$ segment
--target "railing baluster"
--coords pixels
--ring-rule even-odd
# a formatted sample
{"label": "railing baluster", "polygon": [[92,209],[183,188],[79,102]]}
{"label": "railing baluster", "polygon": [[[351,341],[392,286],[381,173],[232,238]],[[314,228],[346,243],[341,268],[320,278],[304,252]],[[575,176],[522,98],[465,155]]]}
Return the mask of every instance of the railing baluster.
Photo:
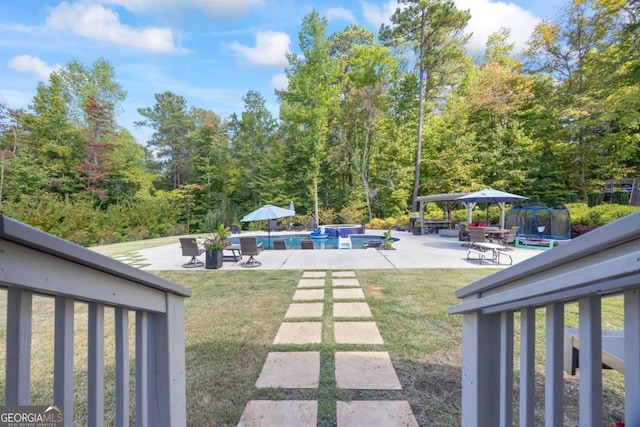
{"label": "railing baluster", "polygon": [[579,340],[580,344],[579,357],[580,378],[579,383],[579,407],[580,411],[579,422],[580,427],[602,427],[602,406],[603,402],[602,395],[602,353],[601,299],[599,295],[579,299]]}
{"label": "railing baluster", "polygon": [[535,423],[535,319],[535,308],[528,307],[521,310],[521,333],[520,376],[520,426],[524,427],[529,426],[533,427]]}
{"label": "railing baluster", "polygon": [[93,302],[89,302],[88,335],[88,379],[87,422],[89,427],[102,427],[104,424],[104,305]]}
{"label": "railing baluster", "polygon": [[148,377],[148,320],[149,316],[148,312],[136,311],[136,318],[135,363],[135,409],[136,427],[148,427],[149,423],[149,418],[148,414],[149,408],[148,401],[149,395],[148,386],[149,382]]}
{"label": "railing baluster", "polygon": [[55,299],[55,336],[54,359],[54,405],[62,406],[65,415],[64,420],[64,427],[73,427],[73,378],[74,342],[74,299],[69,297],[57,296]]}
{"label": "railing baluster", "polygon": [[128,310],[120,307],[115,307],[115,349],[116,353],[115,362],[116,377],[115,375],[116,399],[116,416],[115,423],[116,427],[129,427],[129,347]]}
{"label": "railing baluster", "polygon": [[514,316],[512,311],[501,313],[500,348],[500,427],[511,427],[513,424],[513,357],[514,351],[513,342],[514,328],[513,330],[514,320]]}
{"label": "railing baluster", "polygon": [[6,349],[7,354],[6,363],[6,395],[5,399],[6,405],[30,405],[31,363],[32,312],[32,292],[9,287],[7,295],[7,320]]}
{"label": "railing baluster", "polygon": [[636,426],[640,425],[640,347],[640,291],[636,289],[634,290],[626,291],[624,295],[624,315],[625,321],[624,332],[624,356],[625,364],[624,368],[625,382],[625,426]]}
{"label": "railing baluster", "polygon": [[546,306],[546,339],[545,362],[545,425],[550,426],[563,426],[563,357],[564,315],[564,303],[554,303]]}

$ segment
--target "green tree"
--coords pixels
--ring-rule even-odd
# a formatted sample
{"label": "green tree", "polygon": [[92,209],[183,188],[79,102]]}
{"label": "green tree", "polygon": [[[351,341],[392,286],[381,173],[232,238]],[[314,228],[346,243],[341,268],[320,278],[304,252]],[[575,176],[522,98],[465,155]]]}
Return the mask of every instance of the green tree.
{"label": "green tree", "polygon": [[125,100],[126,92],[116,80],[115,71],[109,62],[103,58],[99,58],[88,68],[75,59],[71,60],[62,68],[56,71],[63,83],[63,96],[68,107],[69,119],[75,123],[83,123],[85,116],[86,105],[90,98],[96,100],[106,112],[114,116],[119,113],[119,104]]}
{"label": "green tree", "polygon": [[452,0],[398,0],[405,7],[396,9],[391,18],[392,26],[382,26],[380,34],[381,39],[392,45],[408,43],[412,46],[416,58],[419,86],[418,90],[419,104],[414,182],[412,201],[412,210],[417,210],[417,198],[419,193],[422,158],[423,132],[423,122],[425,114],[431,113],[442,101],[444,92],[457,82],[467,65],[468,59],[463,48],[469,38],[463,32],[471,15],[466,11],[459,11]]}
{"label": "green tree", "polygon": [[[321,165],[327,153],[327,143],[329,131],[330,119],[335,116],[339,103],[340,83],[341,72],[338,61],[330,56],[330,43],[325,36],[327,21],[314,11],[303,18],[299,41],[301,55],[288,54],[289,67],[285,71],[288,78],[288,89],[276,92],[281,100],[280,115],[286,135],[287,170],[289,182],[300,185],[298,188],[306,189],[313,199],[314,218],[319,221],[319,188],[321,177]],[[306,204],[307,197],[302,193],[299,198]]]}
{"label": "green tree", "polygon": [[162,166],[162,171],[165,178],[165,189],[177,189],[183,182],[183,175],[188,174],[189,162],[189,157],[192,152],[188,137],[193,128],[193,122],[188,114],[186,101],[183,97],[168,91],[161,94],[155,94],[156,104],[152,107],[138,108],[138,113],[147,119],[136,122],[136,126],[146,126],[152,128],[154,132],[147,144]]}

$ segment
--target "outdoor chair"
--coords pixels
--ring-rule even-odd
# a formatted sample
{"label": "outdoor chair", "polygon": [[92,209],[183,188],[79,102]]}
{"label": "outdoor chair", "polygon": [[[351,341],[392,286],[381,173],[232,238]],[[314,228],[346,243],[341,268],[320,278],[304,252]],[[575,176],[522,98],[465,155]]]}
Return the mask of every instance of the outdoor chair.
{"label": "outdoor chair", "polygon": [[470,246],[470,233],[467,229],[465,225],[461,223],[457,224],[459,235],[459,241],[465,242],[461,245],[463,246]]}
{"label": "outdoor chair", "polygon": [[312,240],[301,240],[301,249],[314,249],[314,245]]}
{"label": "outdoor chair", "polygon": [[471,227],[469,231],[469,244],[473,247],[475,243],[482,243],[486,242],[486,232],[484,227]]}
{"label": "outdoor chair", "polygon": [[510,244],[508,243],[514,243],[516,238],[516,235],[518,231],[519,227],[517,226],[513,226],[506,235],[500,242],[506,249],[510,250],[514,249],[508,245]]}
{"label": "outdoor chair", "polygon": [[241,250],[242,255],[248,255],[249,259],[245,262],[240,265],[243,267],[257,267],[261,265],[261,262],[258,261],[253,257],[258,255],[264,249],[262,244],[257,244],[257,237],[244,236],[239,238],[240,242]]}
{"label": "outdoor chair", "polygon": [[287,249],[286,244],[284,240],[274,240],[273,242],[273,246],[275,250],[285,250]]}
{"label": "outdoor chair", "polygon": [[189,256],[191,257],[190,261],[183,265],[184,268],[193,268],[200,267],[204,265],[204,263],[196,258],[198,256],[205,252],[205,248],[199,248],[197,244],[196,239],[192,237],[186,238],[179,238],[183,256]]}

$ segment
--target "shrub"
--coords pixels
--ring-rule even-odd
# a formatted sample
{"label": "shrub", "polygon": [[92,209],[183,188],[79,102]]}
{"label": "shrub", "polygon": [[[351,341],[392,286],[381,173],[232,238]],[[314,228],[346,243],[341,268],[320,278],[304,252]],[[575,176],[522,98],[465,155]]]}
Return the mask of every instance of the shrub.
{"label": "shrub", "polygon": [[571,237],[572,239],[593,230],[597,228],[596,226],[590,226],[579,224],[576,225],[571,227]]}
{"label": "shrub", "polygon": [[640,207],[617,205],[613,205],[602,205],[593,207],[589,211],[589,216],[590,220],[589,225],[601,226],[607,224],[637,211],[640,210]]}
{"label": "shrub", "polygon": [[589,207],[592,207],[597,206],[602,204],[604,200],[604,193],[600,192],[592,192],[587,194],[587,203]]}
{"label": "shrub", "polygon": [[616,191],[611,194],[611,204],[628,205],[629,203],[629,193],[626,191]]}

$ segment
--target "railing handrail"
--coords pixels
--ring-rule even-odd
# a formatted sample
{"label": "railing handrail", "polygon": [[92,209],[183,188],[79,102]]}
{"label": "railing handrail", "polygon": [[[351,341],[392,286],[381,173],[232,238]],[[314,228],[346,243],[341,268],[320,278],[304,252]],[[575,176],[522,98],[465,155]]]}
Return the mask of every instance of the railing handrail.
{"label": "railing handrail", "polygon": [[636,212],[604,226],[598,228],[573,240],[568,244],[557,247],[551,251],[547,251],[499,272],[481,279],[456,291],[456,296],[461,299],[487,292],[508,284],[512,284],[517,281],[521,281],[542,271],[552,269],[606,250],[640,238],[640,212]]}
{"label": "railing handrail", "polygon": [[186,297],[191,295],[190,289],[126,264],[47,233],[3,215],[0,215],[0,238],[42,252],[115,276],[149,287],[181,296]]}

